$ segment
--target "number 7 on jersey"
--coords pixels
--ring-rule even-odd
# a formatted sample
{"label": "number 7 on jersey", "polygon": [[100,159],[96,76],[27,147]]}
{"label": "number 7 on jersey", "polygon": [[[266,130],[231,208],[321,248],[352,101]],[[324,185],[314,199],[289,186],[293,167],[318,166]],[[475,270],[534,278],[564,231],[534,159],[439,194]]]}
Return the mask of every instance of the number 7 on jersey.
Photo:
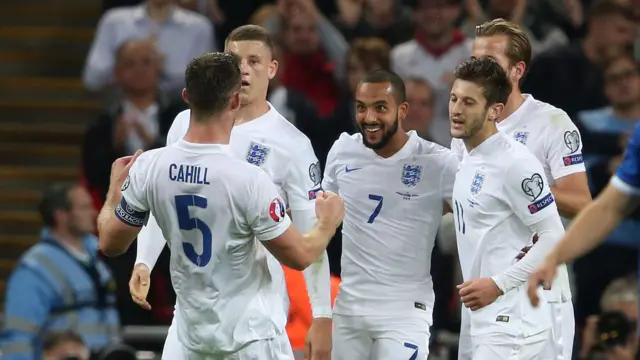
{"label": "number 7 on jersey", "polygon": [[371,200],[378,201],[377,205],[370,216],[367,222],[368,223],[370,224],[374,222],[376,218],[379,214],[382,208],[383,202],[383,197],[379,195],[371,194],[369,194],[369,199]]}

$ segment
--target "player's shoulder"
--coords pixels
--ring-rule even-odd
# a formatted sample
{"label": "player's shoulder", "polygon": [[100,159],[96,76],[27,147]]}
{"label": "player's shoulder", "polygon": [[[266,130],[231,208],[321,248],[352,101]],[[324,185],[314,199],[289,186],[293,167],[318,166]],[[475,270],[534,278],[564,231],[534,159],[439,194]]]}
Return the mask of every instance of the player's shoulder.
{"label": "player's shoulder", "polygon": [[148,150],[139,155],[134,164],[136,171],[139,172],[146,173],[148,169],[149,169],[161,158],[164,153],[165,155],[170,148],[164,147],[160,148]]}
{"label": "player's shoulder", "polygon": [[544,128],[550,129],[550,130],[556,127],[566,128],[567,126],[571,127],[575,127],[574,123],[565,111],[551,104],[531,98],[530,112],[530,116]]}
{"label": "player's shoulder", "polygon": [[418,136],[414,131],[410,131],[410,137],[416,136],[416,145],[414,149],[414,155],[451,155],[452,153],[450,149],[443,146],[434,142],[424,139]]}
{"label": "player's shoulder", "polygon": [[[269,121],[269,131],[271,136],[267,137],[266,141],[285,146],[288,148],[311,148],[311,143],[308,137],[293,124],[289,121],[281,114],[277,110],[273,109],[266,114]],[[295,156],[295,151],[291,153]]]}

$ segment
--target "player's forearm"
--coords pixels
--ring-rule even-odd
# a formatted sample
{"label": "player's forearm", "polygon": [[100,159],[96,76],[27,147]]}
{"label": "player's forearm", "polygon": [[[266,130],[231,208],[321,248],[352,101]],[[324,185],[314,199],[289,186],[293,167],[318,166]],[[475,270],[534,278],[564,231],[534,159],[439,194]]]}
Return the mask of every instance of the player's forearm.
{"label": "player's forearm", "polygon": [[492,278],[500,290],[505,293],[514,289],[526,283],[530,276],[538,266],[552,250],[562,236],[564,231],[562,223],[559,217],[554,216],[550,216],[534,224],[531,229],[533,233],[538,234],[538,240],[535,244],[522,260],[515,263],[502,273],[493,277]]}
{"label": "player's forearm", "polygon": [[303,271],[304,276],[314,318],[330,318],[332,313],[331,310],[330,273],[328,257],[325,250],[320,257],[312,264]]}
{"label": "player's forearm", "polygon": [[334,234],[336,229],[335,225],[323,223],[320,220],[311,231],[302,236],[302,240],[300,249],[304,264],[303,268],[305,269],[315,262],[325,250]]}
{"label": "player's forearm", "polygon": [[137,242],[137,252],[135,264],[145,264],[152,271],[166,243],[162,232],[154,216],[150,214],[146,225],[143,227],[138,235]]}
{"label": "player's forearm", "polygon": [[604,199],[598,198],[585,208],[574,220],[569,227],[565,235],[556,246],[551,254],[558,264],[567,263],[585,254],[603,242],[607,235],[613,231],[620,223],[625,216],[618,210],[618,206],[610,203]]}
{"label": "player's forearm", "polygon": [[570,218],[574,217],[591,202],[591,194],[587,191],[571,189],[562,189],[552,186],[551,190],[556,202],[559,212],[563,217]]}
{"label": "player's forearm", "polygon": [[115,209],[122,197],[122,196],[119,190],[109,189],[105,202],[98,216],[97,224],[99,239],[99,248],[106,256],[111,257],[118,256],[125,252],[133,240],[127,243],[126,238],[122,236],[124,234],[118,234],[116,224],[119,220],[115,217]]}

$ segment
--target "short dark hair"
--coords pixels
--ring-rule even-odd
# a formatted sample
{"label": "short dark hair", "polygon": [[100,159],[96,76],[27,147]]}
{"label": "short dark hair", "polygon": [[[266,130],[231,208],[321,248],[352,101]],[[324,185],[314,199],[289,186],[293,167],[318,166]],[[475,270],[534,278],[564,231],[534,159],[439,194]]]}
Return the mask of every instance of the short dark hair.
{"label": "short dark hair", "polygon": [[70,192],[79,185],[74,184],[54,184],[46,189],[39,204],[38,209],[45,226],[50,227],[55,226],[55,212],[59,210],[63,210],[67,211],[71,209]]}
{"label": "short dark hair", "polygon": [[83,339],[76,333],[72,331],[57,331],[46,334],[46,335],[43,341],[43,350],[47,351],[52,349],[61,344],[70,342],[78,344],[85,345]]}
{"label": "short dark hair", "polygon": [[456,79],[473,82],[483,89],[483,94],[487,102],[486,107],[499,103],[506,104],[509,96],[512,90],[512,87],[503,68],[493,59],[485,57],[479,58],[472,58],[458,65],[454,71],[454,75]]}
{"label": "short dark hair", "polygon": [[188,65],[185,74],[186,89],[189,105],[192,111],[196,113],[200,116],[206,116],[221,112],[228,104],[234,92],[240,91],[241,81],[240,61],[237,55],[229,53],[214,52],[216,53],[208,53],[195,58]]}
{"label": "short dark hair", "polygon": [[229,34],[225,40],[225,46],[227,46],[229,42],[238,41],[258,41],[263,43],[273,52],[275,46],[274,44],[274,40],[266,29],[258,25],[249,24],[241,26],[235,29]]}
{"label": "short dark hair", "polygon": [[395,100],[398,104],[402,103],[406,101],[406,91],[404,82],[400,76],[393,72],[388,70],[382,69],[377,69],[368,73],[361,79],[360,84],[367,83],[390,83],[392,87]]}

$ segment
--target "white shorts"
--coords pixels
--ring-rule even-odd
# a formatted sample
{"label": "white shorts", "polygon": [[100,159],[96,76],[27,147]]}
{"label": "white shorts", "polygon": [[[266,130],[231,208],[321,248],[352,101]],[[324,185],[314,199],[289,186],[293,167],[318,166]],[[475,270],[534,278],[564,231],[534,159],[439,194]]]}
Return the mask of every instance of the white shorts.
{"label": "white shorts", "polygon": [[473,353],[472,360],[546,360],[542,354],[545,348],[550,346],[553,341],[551,330],[547,330],[538,334],[526,337],[503,334],[489,334],[477,336],[473,338]]}
{"label": "white shorts", "polygon": [[572,358],[573,345],[575,333],[575,323],[574,310],[572,300],[560,303],[549,303],[553,316],[552,330],[554,341],[557,347],[557,360],[571,360]]}
{"label": "white shorts", "polygon": [[333,314],[333,341],[332,360],[397,360],[426,360],[429,353],[430,324],[424,317],[411,314],[404,316],[350,316]]}
{"label": "white shorts", "polygon": [[196,353],[185,348],[179,341],[175,324],[172,321],[164,346],[161,360],[295,360],[293,352],[286,332],[276,338],[267,340],[257,341],[248,345],[234,354],[219,356],[208,354],[202,354]]}

